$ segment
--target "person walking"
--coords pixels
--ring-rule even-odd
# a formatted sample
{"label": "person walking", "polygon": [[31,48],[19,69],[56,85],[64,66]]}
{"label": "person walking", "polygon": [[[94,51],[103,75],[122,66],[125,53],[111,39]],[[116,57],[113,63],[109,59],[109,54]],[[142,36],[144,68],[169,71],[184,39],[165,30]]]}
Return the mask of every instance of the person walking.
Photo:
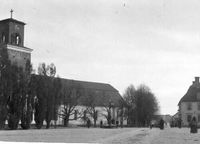
{"label": "person walking", "polygon": [[90,128],[91,123],[89,118],[88,117],[87,123],[87,127]]}
{"label": "person walking", "polygon": [[159,123],[160,129],[163,130],[164,128],[164,121],[161,117],[161,119]]}
{"label": "person walking", "polygon": [[197,124],[196,117],[193,117],[191,122],[190,123],[190,133],[197,133]]}

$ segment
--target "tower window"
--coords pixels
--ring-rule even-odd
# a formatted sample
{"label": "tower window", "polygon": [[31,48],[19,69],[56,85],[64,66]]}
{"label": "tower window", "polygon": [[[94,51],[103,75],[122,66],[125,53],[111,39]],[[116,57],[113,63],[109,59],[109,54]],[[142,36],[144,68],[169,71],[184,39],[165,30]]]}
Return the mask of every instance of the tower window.
{"label": "tower window", "polygon": [[15,33],[11,35],[11,44],[20,45],[21,41],[20,35],[17,33]]}
{"label": "tower window", "polygon": [[20,38],[18,34],[16,37],[16,44],[19,45],[20,43]]}

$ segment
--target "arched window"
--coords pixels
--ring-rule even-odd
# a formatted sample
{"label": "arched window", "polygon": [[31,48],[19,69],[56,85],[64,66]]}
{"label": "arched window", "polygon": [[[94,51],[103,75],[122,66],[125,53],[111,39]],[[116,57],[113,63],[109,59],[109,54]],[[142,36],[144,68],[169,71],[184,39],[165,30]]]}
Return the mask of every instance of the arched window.
{"label": "arched window", "polygon": [[19,45],[20,43],[20,38],[18,34],[16,37],[16,44]]}
{"label": "arched window", "polygon": [[22,44],[21,43],[21,39],[19,34],[17,33],[13,33],[11,36],[11,44],[18,45]]}

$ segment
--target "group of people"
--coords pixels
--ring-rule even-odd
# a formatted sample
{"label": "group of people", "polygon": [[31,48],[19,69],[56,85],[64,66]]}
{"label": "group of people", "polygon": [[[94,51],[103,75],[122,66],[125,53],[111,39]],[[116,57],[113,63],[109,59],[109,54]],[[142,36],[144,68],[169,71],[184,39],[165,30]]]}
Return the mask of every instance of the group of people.
{"label": "group of people", "polygon": [[[198,127],[196,117],[193,117],[189,124],[190,129],[190,133],[197,133],[198,131]],[[163,119],[161,118],[159,122],[159,127],[162,131],[164,129],[164,125],[165,123]],[[179,120],[178,123],[178,127],[181,128],[181,120]],[[152,125],[150,125],[150,128],[152,128]]]}

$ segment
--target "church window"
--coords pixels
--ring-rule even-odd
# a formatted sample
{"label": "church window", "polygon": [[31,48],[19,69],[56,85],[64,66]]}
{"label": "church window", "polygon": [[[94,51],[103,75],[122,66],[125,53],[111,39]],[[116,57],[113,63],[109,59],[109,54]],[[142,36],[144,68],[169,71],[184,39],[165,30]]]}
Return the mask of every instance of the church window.
{"label": "church window", "polygon": [[187,106],[187,110],[192,110],[192,103],[188,103]]}
{"label": "church window", "polygon": [[20,38],[18,34],[16,37],[16,44],[19,45],[20,43]]}
{"label": "church window", "polygon": [[15,33],[11,35],[11,44],[20,45],[21,41],[20,35],[17,33]]}

